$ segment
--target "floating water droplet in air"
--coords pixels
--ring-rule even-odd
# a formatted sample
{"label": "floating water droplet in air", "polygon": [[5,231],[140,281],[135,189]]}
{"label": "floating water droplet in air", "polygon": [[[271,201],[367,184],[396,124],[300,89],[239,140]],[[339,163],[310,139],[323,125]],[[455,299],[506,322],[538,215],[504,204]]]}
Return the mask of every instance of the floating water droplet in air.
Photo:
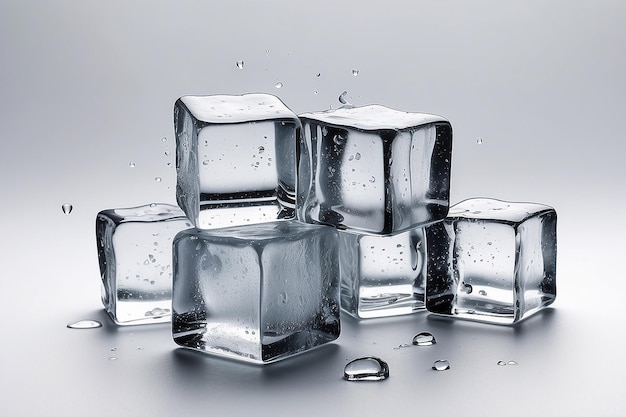
{"label": "floating water droplet in air", "polygon": [[71,322],[67,324],[67,327],[73,329],[90,329],[102,327],[102,323],[98,321],[94,320],[78,320],[80,321]]}
{"label": "floating water droplet in air", "polygon": [[497,364],[499,366],[506,366],[507,364],[507,362],[505,361],[498,361]]}
{"label": "floating water droplet in air", "polygon": [[137,165],[133,162],[129,162],[129,164],[128,164],[130,168],[133,168]]}
{"label": "floating water droplet in air", "polygon": [[242,60],[238,60],[240,61],[236,61],[236,67],[239,69],[243,69],[244,67],[244,61]]}
{"label": "floating water droplet in air", "polygon": [[279,83],[278,81],[275,85],[275,88],[281,88],[283,87],[283,83],[279,81]]}
{"label": "floating water droplet in air", "polygon": [[413,345],[422,346],[430,346],[436,343],[436,339],[435,338],[431,333],[427,332],[420,332],[414,336],[412,341]]}
{"label": "floating water droplet in air", "polygon": [[359,358],[352,361],[347,364],[344,369],[344,379],[351,381],[378,381],[383,380],[389,377],[389,369],[388,364],[379,358],[373,357],[362,357],[364,358]]}
{"label": "floating water droplet in air", "polygon": [[360,69],[353,69],[352,71],[352,75],[356,77],[357,76],[358,76],[360,71],[358,70]]}
{"label": "floating water droplet in air", "polygon": [[162,178],[160,177],[155,177],[155,181],[157,182],[161,182],[162,180]]}
{"label": "floating water droplet in air", "polygon": [[73,208],[72,204],[68,203],[63,203],[61,207],[64,214],[68,215],[72,212]]}
{"label": "floating water droplet in air", "polygon": [[448,370],[450,369],[450,365],[448,361],[446,360],[438,360],[434,362],[432,366],[432,369],[438,371],[443,371]]}
{"label": "floating water droplet in air", "polygon": [[476,141],[479,145],[483,144],[483,140],[480,136],[479,139],[478,137]]}

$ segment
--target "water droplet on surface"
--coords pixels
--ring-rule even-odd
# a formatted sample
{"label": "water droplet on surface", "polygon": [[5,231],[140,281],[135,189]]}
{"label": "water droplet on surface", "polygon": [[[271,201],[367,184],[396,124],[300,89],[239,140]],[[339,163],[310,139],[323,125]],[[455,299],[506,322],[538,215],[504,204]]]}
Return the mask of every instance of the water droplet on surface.
{"label": "water droplet on surface", "polygon": [[497,364],[499,366],[506,366],[507,364],[507,362],[505,361],[498,361]]}
{"label": "water droplet on surface", "polygon": [[263,146],[259,146],[258,149],[258,153],[261,154],[265,151],[265,148]]}
{"label": "water droplet on surface", "polygon": [[507,362],[507,365],[518,365],[518,363],[516,361],[512,360],[511,360]]}
{"label": "water droplet on surface", "polygon": [[347,91],[344,90],[339,96],[338,98],[339,102],[343,104],[347,104],[346,95],[348,94]]}
{"label": "water droplet on surface", "polygon": [[288,297],[286,293],[285,292],[281,292],[280,295],[280,299],[281,303],[286,304],[288,300]]}
{"label": "water droplet on surface", "polygon": [[466,294],[471,294],[473,290],[473,288],[470,284],[464,283],[464,287],[463,289]]}
{"label": "water droplet on surface", "polygon": [[356,77],[357,76],[358,76],[360,71],[358,70],[360,69],[353,69],[352,71],[352,75]]}
{"label": "water droplet on surface", "polygon": [[117,351],[117,347],[113,347],[109,350],[112,351]]}
{"label": "water droplet on surface", "polygon": [[281,88],[283,87],[283,83],[282,82],[278,82],[275,84],[275,88]]}
{"label": "water droplet on surface", "polygon": [[480,294],[478,295],[485,296],[487,295],[487,292],[484,290],[480,290],[478,293]]}
{"label": "water droplet on surface", "polygon": [[63,203],[61,207],[64,214],[68,215],[72,212],[73,208],[72,204],[67,203]]}
{"label": "water droplet on surface", "polygon": [[443,371],[448,370],[450,369],[450,365],[448,361],[446,360],[438,360],[434,362],[432,366],[432,369],[438,371]]}
{"label": "water droplet on surface", "polygon": [[355,159],[358,160],[362,159],[361,158],[361,154],[357,152],[355,155]]}
{"label": "water droplet on surface", "polygon": [[167,138],[166,137],[162,137],[161,140],[162,144],[163,143],[167,142]]}
{"label": "water droplet on surface", "polygon": [[117,357],[112,356],[108,358],[110,361],[114,361],[118,359]]}
{"label": "water droplet on surface", "polygon": [[155,181],[157,182],[161,182],[162,180],[162,178],[160,177],[155,177]]}
{"label": "water droplet on surface", "polygon": [[156,307],[149,311],[145,312],[145,316],[148,317],[152,317],[157,318],[171,314],[169,309],[164,309]]}
{"label": "water droplet on surface", "polygon": [[201,163],[203,163],[203,165],[209,165],[209,161],[207,160],[205,160]]}
{"label": "water droplet on surface", "polygon": [[383,380],[389,377],[389,369],[388,364],[379,358],[375,357],[362,357],[364,358],[359,358],[352,361],[347,364],[344,369],[344,379],[351,381],[378,381]]}
{"label": "water droplet on surface", "polygon": [[374,183],[375,181],[375,177],[372,176],[369,180],[370,183]]}
{"label": "water droplet on surface", "polygon": [[479,137],[478,139],[477,137],[476,143],[480,145],[483,144],[483,139]]}
{"label": "water droplet on surface", "polygon": [[412,341],[413,345],[422,346],[430,346],[435,344],[436,343],[436,339],[435,338],[431,333],[427,332],[420,332],[414,336]]}
{"label": "water droplet on surface", "polygon": [[322,74],[318,72],[317,74],[316,72],[316,77],[320,77],[321,75]]}
{"label": "water droplet on surface", "polygon": [[346,141],[345,138],[340,135],[335,135],[333,138],[334,143],[337,145],[341,145],[345,144]]}
{"label": "water droplet on surface", "polygon": [[401,349],[411,347],[411,345],[405,343],[400,345],[399,344],[396,348],[395,346],[394,349]]}
{"label": "water droplet on surface", "polygon": [[136,164],[133,162],[129,162],[129,164],[128,164],[130,168],[132,168],[136,167]]}
{"label": "water droplet on surface", "polygon": [[94,320],[78,320],[80,321],[71,322],[67,324],[67,327],[73,329],[90,329],[102,327],[102,323],[98,321]]}
{"label": "water droplet on surface", "polygon": [[318,93],[318,91],[314,91],[314,95],[317,95]]}
{"label": "water droplet on surface", "polygon": [[238,60],[240,61],[236,61],[236,67],[239,69],[243,69],[244,67],[244,61],[242,60]]}

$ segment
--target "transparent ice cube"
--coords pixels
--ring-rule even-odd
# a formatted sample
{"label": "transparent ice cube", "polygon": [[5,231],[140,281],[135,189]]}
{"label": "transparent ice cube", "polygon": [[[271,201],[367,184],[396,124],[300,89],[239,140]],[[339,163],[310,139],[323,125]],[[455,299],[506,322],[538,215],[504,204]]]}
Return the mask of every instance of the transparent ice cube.
{"label": "transparent ice cube", "polygon": [[255,363],[270,363],[330,342],[338,337],[340,328],[338,245],[337,231],[330,227],[302,224],[292,219],[212,230],[187,230],[178,234],[174,241],[173,336],[176,343],[184,347]]}
{"label": "transparent ice cube", "polygon": [[422,228],[415,228],[408,231],[386,236],[371,235],[339,231],[340,244],[341,303],[344,310],[353,316],[359,318],[370,318],[408,314],[424,310],[425,274],[425,260],[424,233]]}
{"label": "transparent ice cube", "polygon": [[98,254],[102,285],[102,300],[106,311],[117,324],[124,325],[169,322],[171,315],[172,269],[172,240],[179,231],[192,226],[178,206],[154,203],[138,207],[112,209],[100,211],[96,218],[96,233]]}
{"label": "transparent ice cube", "polygon": [[388,234],[400,232],[444,218],[448,212],[452,137],[452,128],[448,121],[436,115],[401,112],[377,105],[326,111],[300,114],[304,132],[299,145],[297,215],[303,222],[333,225],[338,228],[376,234]]}
{"label": "transparent ice cube", "polygon": [[295,149],[301,126],[298,118],[277,97],[266,94],[247,94],[239,96],[218,95],[210,96],[184,96],[177,100],[174,109],[174,117],[177,145],[177,202],[197,228],[208,229],[295,217]]}
{"label": "transparent ice cube", "polygon": [[513,203],[490,199],[477,198],[464,201],[452,207],[447,218],[426,228],[427,264],[426,307],[429,312],[481,321],[504,324],[510,324],[520,321],[552,303],[556,296],[556,211],[547,205],[531,203]]}

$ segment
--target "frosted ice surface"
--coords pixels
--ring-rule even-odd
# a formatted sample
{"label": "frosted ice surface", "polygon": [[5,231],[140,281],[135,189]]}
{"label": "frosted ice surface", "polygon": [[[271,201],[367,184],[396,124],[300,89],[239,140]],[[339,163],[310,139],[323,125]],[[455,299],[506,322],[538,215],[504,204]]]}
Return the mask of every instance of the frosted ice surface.
{"label": "frosted ice surface", "polygon": [[515,323],[551,304],[556,296],[556,212],[549,206],[532,203],[514,203],[488,199],[470,199],[453,206],[447,218],[426,228],[427,255],[426,307],[430,312],[473,320],[505,324]]}

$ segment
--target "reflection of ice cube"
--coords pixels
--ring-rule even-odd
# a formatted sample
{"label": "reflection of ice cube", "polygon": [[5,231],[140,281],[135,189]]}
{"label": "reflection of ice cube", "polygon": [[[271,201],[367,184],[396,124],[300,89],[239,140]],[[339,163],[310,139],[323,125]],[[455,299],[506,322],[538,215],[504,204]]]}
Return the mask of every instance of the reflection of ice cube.
{"label": "reflection of ice cube", "polygon": [[377,234],[388,234],[403,231],[444,218],[448,210],[452,132],[451,124],[441,117],[425,114],[400,112],[381,106],[345,108],[322,112],[300,114],[303,125],[303,134],[299,148],[298,185],[298,217],[305,222],[329,224],[339,228]]}
{"label": "reflection of ice cube", "polygon": [[267,94],[248,94],[240,96],[185,96],[176,101],[174,115],[177,144],[177,202],[197,228],[206,229],[251,223],[256,223],[294,217],[295,193],[295,149],[300,130],[300,120],[277,97]]}
{"label": "reflection of ice cube", "polygon": [[511,203],[489,199],[470,199],[453,206],[445,220],[426,227],[426,234],[428,261],[427,266],[426,307],[430,312],[495,323],[510,324],[525,318],[553,302],[556,296],[556,212],[551,207],[530,203]]}
{"label": "reflection of ice cube", "polygon": [[267,363],[282,359],[334,340],[338,337],[340,328],[339,302],[338,243],[337,231],[333,228],[316,225],[307,225],[291,220],[280,221],[212,230],[189,230],[181,232],[174,240],[173,339],[181,346],[251,362]]}
{"label": "reflection of ice cube", "polygon": [[424,310],[425,270],[423,236],[423,228],[415,228],[408,231],[386,236],[367,235],[340,231],[341,296],[342,308],[353,316],[360,318],[368,318],[407,314]]}
{"label": "reflection of ice cube", "polygon": [[191,227],[191,223],[177,206],[165,204],[152,204],[139,207],[104,210],[98,213],[96,220],[96,236],[102,283],[102,298],[106,311],[116,323],[121,325],[155,323],[170,321],[171,311],[172,253],[172,240],[179,231]]}

